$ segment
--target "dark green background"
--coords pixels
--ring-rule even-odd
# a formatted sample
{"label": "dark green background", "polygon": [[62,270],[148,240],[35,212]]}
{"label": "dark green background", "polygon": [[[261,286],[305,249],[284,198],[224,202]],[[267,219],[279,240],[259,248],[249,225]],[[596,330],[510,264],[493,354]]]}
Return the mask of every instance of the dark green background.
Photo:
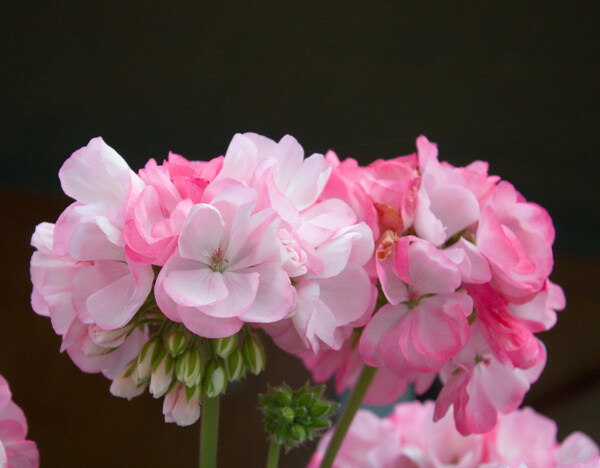
{"label": "dark green background", "polygon": [[[0,326],[0,367],[31,420],[31,437],[39,441],[44,466],[192,466],[196,457],[195,429],[183,430],[161,422],[160,405],[147,396],[129,404],[109,396],[105,379],[81,374],[59,350],[48,321],[35,316],[28,306],[28,239],[37,222],[54,220],[69,201],[61,194],[57,173],[65,158],[99,134],[137,170],[150,156],[160,160],[171,150],[195,160],[223,154],[234,132],[254,131],[276,139],[290,132],[309,153],[333,148],[342,157],[357,157],[363,162],[410,153],[420,133],[439,143],[441,158],[459,166],[478,158],[490,161],[490,171],[512,182],[527,198],[548,208],[556,224],[557,278],[565,284],[570,305],[548,337],[550,359],[546,383],[534,388],[532,403],[557,418],[566,432],[578,427],[599,436],[597,415],[600,365],[597,340],[600,195],[599,191],[599,4],[595,2],[226,2],[208,7],[198,2],[1,2],[0,7],[0,162],[0,191],[5,209],[1,281],[5,320]],[[237,431],[220,455],[226,466],[263,466],[266,447],[251,399],[242,410],[226,410]],[[271,371],[294,364],[272,364]]]}

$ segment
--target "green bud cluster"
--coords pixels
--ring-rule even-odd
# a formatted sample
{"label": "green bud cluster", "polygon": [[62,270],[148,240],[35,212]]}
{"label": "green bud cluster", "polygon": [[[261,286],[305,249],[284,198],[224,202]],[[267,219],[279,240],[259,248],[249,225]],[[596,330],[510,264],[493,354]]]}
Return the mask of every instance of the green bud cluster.
{"label": "green bud cluster", "polygon": [[183,325],[169,321],[165,317],[159,325],[154,325],[155,334],[143,347],[138,357],[131,362],[124,378],[131,378],[138,387],[150,384],[150,392],[157,398],[170,392],[179,382],[183,384],[188,395],[203,394],[213,397],[225,393],[228,383],[238,381],[248,373],[258,374],[265,369],[265,352],[260,342],[247,327],[240,333],[227,337],[212,339],[199,337],[188,331]]}
{"label": "green bud cluster", "polygon": [[265,429],[276,441],[280,445],[284,445],[287,451],[307,440],[313,440],[315,436],[319,436],[323,431],[331,426],[330,418],[339,406],[338,403],[322,399],[324,386],[318,386],[311,389],[307,385],[293,392],[285,383],[281,388],[269,388],[266,395],[259,395],[265,416]]}

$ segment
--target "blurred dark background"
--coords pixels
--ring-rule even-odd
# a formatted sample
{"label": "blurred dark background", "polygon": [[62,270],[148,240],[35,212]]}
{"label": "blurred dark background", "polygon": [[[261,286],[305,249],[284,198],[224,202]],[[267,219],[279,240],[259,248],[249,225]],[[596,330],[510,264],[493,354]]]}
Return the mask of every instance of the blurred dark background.
{"label": "blurred dark background", "polygon": [[[355,157],[364,162],[413,152],[415,138],[422,133],[439,144],[440,158],[460,166],[478,158],[490,161],[490,171],[512,182],[525,197],[549,209],[557,230],[554,280],[564,286],[569,304],[555,328],[542,336],[550,354],[546,370],[525,401],[558,422],[561,438],[578,428],[600,441],[600,333],[598,273],[600,265],[599,124],[599,42],[600,6],[597,2],[271,2],[228,2],[208,7],[195,2],[47,2],[1,2],[0,7],[0,82],[3,96],[0,111],[0,194],[3,206],[0,280],[2,299],[0,369],[30,420],[29,437],[38,442],[43,467],[196,466],[198,427],[181,428],[163,423],[161,402],[144,395],[129,403],[108,394],[109,382],[101,376],[83,374],[62,354],[48,320],[34,315],[29,304],[29,238],[37,223],[54,220],[70,201],[61,192],[57,172],[65,158],[99,134],[137,170],[151,156],[161,161],[171,149],[193,160],[222,155],[235,132],[254,131],[278,140],[287,132],[297,137],[307,154],[334,149],[342,158]],[[272,350],[266,377],[249,379],[225,398],[222,407],[220,466],[264,467],[267,447],[254,394],[284,380],[300,386],[307,377],[294,360]],[[309,446],[282,459],[281,467],[304,466],[313,448]]]}

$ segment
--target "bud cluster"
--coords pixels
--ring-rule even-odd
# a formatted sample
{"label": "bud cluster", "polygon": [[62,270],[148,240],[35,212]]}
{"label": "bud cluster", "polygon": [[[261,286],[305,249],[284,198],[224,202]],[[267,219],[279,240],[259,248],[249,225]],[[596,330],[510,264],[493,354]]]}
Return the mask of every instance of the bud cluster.
{"label": "bud cluster", "polygon": [[249,372],[257,375],[265,368],[265,353],[260,341],[246,329],[242,332],[225,338],[209,339],[196,336],[191,333],[181,324],[165,321],[155,335],[145,343],[137,357],[131,361],[114,381],[111,387],[111,394],[130,399],[141,394],[147,386],[155,399],[165,396],[163,411],[167,420],[176,422],[180,425],[189,425],[196,421],[200,415],[199,404],[202,395],[216,397],[226,392],[228,383],[238,381]]}
{"label": "bud cluster", "polygon": [[338,403],[322,399],[324,386],[309,388],[307,384],[298,390],[293,391],[285,384],[278,388],[269,388],[266,395],[259,395],[265,416],[265,429],[279,445],[283,445],[289,450],[307,440],[311,440],[323,430],[331,427],[331,416],[339,406]]}

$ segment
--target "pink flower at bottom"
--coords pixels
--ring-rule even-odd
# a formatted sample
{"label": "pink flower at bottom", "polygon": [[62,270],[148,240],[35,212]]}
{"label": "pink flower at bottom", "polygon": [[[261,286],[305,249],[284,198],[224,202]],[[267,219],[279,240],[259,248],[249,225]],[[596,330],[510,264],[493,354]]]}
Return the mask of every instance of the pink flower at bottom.
{"label": "pink flower at bottom", "polygon": [[26,438],[28,428],[25,416],[23,412],[12,400],[12,396],[7,382],[0,374],[0,467],[5,468],[35,468],[39,466],[39,453],[35,442],[24,439]]}

